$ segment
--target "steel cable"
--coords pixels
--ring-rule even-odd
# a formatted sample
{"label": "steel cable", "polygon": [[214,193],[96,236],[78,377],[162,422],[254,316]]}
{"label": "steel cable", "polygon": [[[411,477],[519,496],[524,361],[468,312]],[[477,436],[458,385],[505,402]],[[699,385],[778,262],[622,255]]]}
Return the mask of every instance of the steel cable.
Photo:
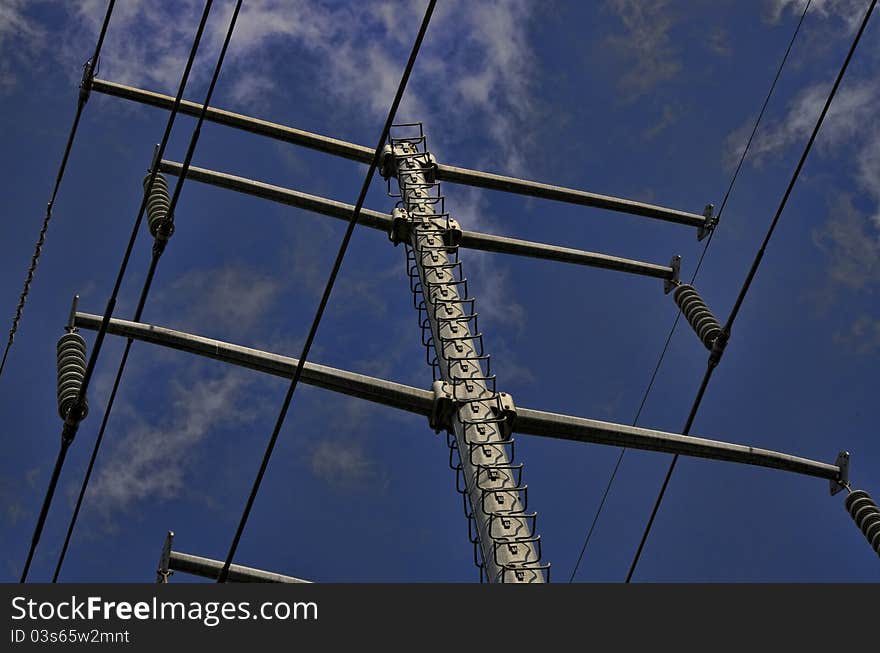
{"label": "steel cable", "polygon": [[[876,4],[877,0],[871,1],[840,69],[810,136],[752,264],[739,292],[732,310],[726,322],[721,336],[722,348],[729,338],[733,324],[760,265],[767,247],[826,116]],[[627,584],[631,581],[677,462],[679,456],[676,454],[671,461],[626,578]],[[716,357],[710,356],[708,365],[682,434],[687,435],[698,411],[710,379],[718,361]]]}
{"label": "steel cable", "polygon": [[107,9],[92,58],[86,62],[75,114],[68,137],[54,185],[34,250],[15,312],[0,366],[1,377],[19,325],[42,250],[52,215],[52,211],[62,180],[84,108],[89,95],[91,81],[96,71],[99,57],[116,0],[110,0]]}
{"label": "steel cable", "polygon": [[[116,303],[118,295],[142,221],[147,201],[147,196],[145,192],[140,207],[116,280],[106,307],[101,326],[88,362],[79,394],[69,411],[69,415],[81,413],[79,409],[85,402],[85,397]],[[67,418],[62,431],[61,446],[36,525],[20,582],[25,583],[34,553],[39,542],[67,451],[78,430],[78,422]],[[157,149],[156,160],[161,160],[170,135],[198,48],[213,0],[206,0],[202,15],[180,83],[174,105],[169,116],[162,139]],[[155,178],[159,166],[154,166],[151,176]]]}
{"label": "steel cable", "polygon": [[290,384],[274,427],[246,504],[217,582],[222,583],[226,581],[230,567],[277,440],[318,328],[359,216],[371,182],[379,163],[384,144],[389,134],[391,125],[400,103],[435,7],[436,0],[430,0],[392,103],[356,204],[350,219],[301,353]]}
{"label": "steel cable", "polygon": [[[133,321],[139,323],[153,281],[159,259],[164,251],[165,244],[173,229],[173,217],[177,202],[199,138],[200,130],[212,98],[213,93],[243,1],[238,0],[234,9],[226,36],[219,55],[206,96],[183,163],[183,172],[178,178],[172,198],[168,199],[168,185],[163,175],[148,175],[145,181],[145,192],[148,196],[148,221],[149,229],[155,240],[150,266],[143,285]],[[57,582],[80,511],[98,453],[100,448],[134,339],[128,338],[126,343],[102,419],[99,431],[86,471],[53,576],[52,583]],[[146,184],[151,178],[158,191]]]}
{"label": "steel cable", "polygon": [[[752,129],[730,181],[717,214],[719,222],[723,214],[735,184],[761,122],[766,109],[771,99],[810,6],[812,0],[808,0],[792,35]],[[569,582],[573,581],[592,536],[626,451],[626,448],[622,448],[605,488],[576,563],[571,574]],[[649,381],[631,425],[636,426],[649,396],[679,322],[682,314],[679,309],[675,317]],[[713,228],[707,239],[689,284],[694,283],[699,273],[715,233]]]}

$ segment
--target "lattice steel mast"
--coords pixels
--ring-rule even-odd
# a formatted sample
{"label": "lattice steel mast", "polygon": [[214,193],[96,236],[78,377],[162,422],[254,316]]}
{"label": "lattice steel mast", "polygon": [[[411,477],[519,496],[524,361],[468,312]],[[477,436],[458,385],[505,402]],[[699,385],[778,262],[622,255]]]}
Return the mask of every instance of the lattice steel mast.
{"label": "lattice steel mast", "polygon": [[457,453],[456,473],[462,480],[470,533],[478,566],[491,582],[543,582],[550,566],[541,564],[540,538],[534,534],[536,514],[527,512],[527,488],[522,482],[522,465],[512,464],[512,421],[515,414],[507,396],[497,392],[477,322],[474,299],[467,296],[467,285],[457,251],[462,229],[446,212],[435,173],[435,163],[426,148],[426,140],[419,124],[419,136],[412,138],[392,138],[386,149],[383,170],[386,177],[395,176],[401,198],[392,229],[392,240],[406,242],[406,259],[424,342],[434,354],[435,388],[450,399],[450,457]]}

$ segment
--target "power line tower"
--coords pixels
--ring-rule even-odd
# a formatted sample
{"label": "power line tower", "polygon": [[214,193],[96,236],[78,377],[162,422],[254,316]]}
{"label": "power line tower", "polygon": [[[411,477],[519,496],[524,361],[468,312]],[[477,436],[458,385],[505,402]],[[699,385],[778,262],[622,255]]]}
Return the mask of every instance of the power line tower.
{"label": "power line tower", "polygon": [[[389,134],[378,166],[398,201],[389,213],[361,208],[363,195],[357,206],[190,165],[193,144],[183,164],[155,157],[144,200],[149,226],[163,225],[170,219],[181,183],[187,178],[385,231],[394,245],[404,244],[406,270],[422,343],[426,346],[433,377],[427,390],[139,322],[112,318],[110,309],[103,317],[73,310],[67,328],[72,333],[81,328],[161,345],[329,389],[427,417],[431,429],[446,432],[450,460],[465,507],[469,535],[481,579],[490,582],[541,583],[550,580],[550,565],[542,559],[536,512],[529,510],[522,463],[514,463],[512,434],[517,433],[714,459],[784,470],[830,481],[830,492],[851,491],[845,505],[875,551],[880,552],[880,510],[865,492],[849,489],[849,453],[841,452],[834,463],[824,463],[760,448],[525,408],[498,388],[459,254],[463,248],[534,257],[660,279],[705,347],[717,358],[726,343],[726,334],[694,287],[680,282],[680,257],[665,265],[464,230],[447,209],[439,182],[457,183],[615,211],[692,227],[701,240],[718,224],[711,205],[697,214],[579,190],[441,164],[430,153],[421,123],[397,125]],[[113,82],[93,78],[90,90],[161,108],[374,166],[380,150],[210,107]],[[173,551],[173,534],[168,532],[156,576],[163,583],[175,571],[222,579],[259,582],[307,582],[295,578]],[[85,401],[59,380],[59,401]],[[180,176],[173,201],[163,174]],[[86,362],[76,349],[77,373]]]}
{"label": "power line tower", "polygon": [[[307,362],[302,381],[425,416],[433,429],[447,430],[451,458],[466,507],[477,564],[490,582],[538,582],[549,579],[549,566],[541,560],[540,539],[535,530],[536,514],[527,510],[521,465],[514,465],[510,453],[513,432],[695,456],[775,468],[827,479],[835,493],[848,481],[848,456],[843,453],[833,465],[747,446],[522,408],[498,388],[478,329],[474,298],[469,297],[458,250],[466,248],[535,257],[661,279],[708,348],[717,334],[717,322],[692,287],[679,282],[680,257],[662,265],[558,246],[466,231],[449,213],[438,187],[441,180],[609,209],[695,227],[700,238],[709,234],[716,224],[710,207],[700,215],[582,191],[439,164],[427,149],[421,124],[399,126],[410,134],[392,136],[386,146],[382,172],[400,191],[390,214],[363,208],[358,219],[362,226],[387,232],[393,243],[404,243],[408,275],[423,343],[429,348],[434,380],[429,391]],[[281,376],[290,376],[297,360],[156,326],[113,319],[107,333],[163,345]],[[192,165],[186,174],[193,180],[340,219],[350,219],[355,208],[344,203]],[[208,120],[365,163],[369,148],[233,113],[209,108],[206,114]],[[102,80],[95,80],[95,90],[157,107],[170,108],[170,97]],[[77,324],[84,329],[98,329],[101,317],[77,312]],[[182,165],[165,159],[158,164],[163,174],[181,174]],[[184,103],[183,111],[200,112],[200,105]]]}

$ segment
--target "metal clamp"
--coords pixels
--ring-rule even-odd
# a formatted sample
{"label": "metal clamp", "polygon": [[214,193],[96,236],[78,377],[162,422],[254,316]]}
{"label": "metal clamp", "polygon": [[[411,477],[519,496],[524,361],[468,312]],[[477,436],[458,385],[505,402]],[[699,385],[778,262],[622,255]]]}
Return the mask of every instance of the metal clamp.
{"label": "metal clamp", "polygon": [[[453,416],[464,402],[456,398],[454,392],[454,386],[451,388],[449,383],[442,380],[435,380],[432,386],[434,396],[431,412],[429,416],[429,426],[437,433],[443,430],[450,431]],[[495,401],[490,409],[495,418],[487,420],[498,427],[504,441],[509,441],[510,437],[513,432],[517,415],[517,410],[512,396],[506,392],[494,393],[492,397],[484,397],[474,401]]]}
{"label": "metal clamp", "polygon": [[835,464],[839,467],[840,471],[839,478],[830,480],[830,494],[833,496],[849,486],[849,466],[850,454],[846,451],[841,451],[838,455]]}
{"label": "metal clamp", "polygon": [[418,162],[423,173],[427,183],[432,184],[436,183],[439,169],[439,165],[433,154],[429,152],[425,152],[422,156],[424,157],[424,162],[420,161]]}
{"label": "metal clamp", "polygon": [[391,144],[385,144],[380,155],[379,170],[380,174],[384,179],[389,180],[393,177],[396,177],[397,171],[396,159],[394,155],[393,149]]}
{"label": "metal clamp", "polygon": [[391,219],[392,220],[388,235],[392,243],[396,246],[402,242],[406,243],[409,242],[412,229],[412,220],[405,208],[397,207],[392,210]]}
{"label": "metal clamp", "polygon": [[448,386],[443,380],[438,380],[433,383],[432,389],[434,396],[431,412],[429,416],[429,427],[437,433],[443,430],[451,430],[452,418],[456,409],[456,404],[453,395]]}
{"label": "metal clamp", "polygon": [[84,105],[87,101],[90,94],[96,68],[95,63],[88,59],[83,66],[83,72],[79,92],[79,104]]}
{"label": "metal clamp", "polygon": [[713,367],[717,366],[721,359],[729,339],[729,334],[726,330],[722,329],[718,336],[713,340],[708,363]]}
{"label": "metal clamp", "polygon": [[174,531],[168,531],[166,537],[160,556],[157,571],[156,584],[168,584],[168,578],[174,573],[170,568],[170,559],[174,535]]}
{"label": "metal clamp", "polygon": [[517,413],[516,407],[513,399],[511,395],[505,392],[501,392],[497,394],[498,402],[492,409],[496,416],[504,420],[497,425],[501,428],[503,439],[509,439],[514,430]]}
{"label": "metal clamp", "polygon": [[717,225],[719,220],[719,216],[714,215],[714,204],[707,204],[704,209],[703,214],[706,219],[705,223],[698,228],[698,241],[702,241],[705,237],[711,233]]}
{"label": "metal clamp", "polygon": [[667,294],[680,284],[680,270],[682,257],[679,255],[674,255],[671,260],[670,265],[672,269],[673,275],[671,279],[664,280],[664,294]]}

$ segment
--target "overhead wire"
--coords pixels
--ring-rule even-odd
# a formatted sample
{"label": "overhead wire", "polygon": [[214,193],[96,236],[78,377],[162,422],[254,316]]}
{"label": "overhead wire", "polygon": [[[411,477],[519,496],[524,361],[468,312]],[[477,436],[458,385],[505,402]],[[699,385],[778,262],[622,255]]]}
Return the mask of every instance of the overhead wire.
{"label": "overhead wire", "polygon": [[280,411],[275,423],[258,471],[217,582],[222,583],[226,581],[235,554],[290,405],[334,285],[372,180],[379,163],[383,148],[410,76],[436,4],[436,0],[429,0],[424,16],[391,105],[356,204],[339,247],[338,252],[300,355]]}
{"label": "overhead wire", "polygon": [[[717,214],[717,222],[721,219],[735,184],[761,122],[766,109],[770,101],[811,4],[812,0],[808,0],[788,44],[741,155],[730,181]],[[587,533],[580,553],[569,579],[570,584],[574,579],[593,534],[626,451],[625,446],[620,452],[612,471],[593,519]],[[636,426],[652,389],[682,315],[681,310],[678,310],[654,368],[631,425]],[[715,228],[709,234],[689,283],[694,283],[699,273],[715,233]]]}
{"label": "overhead wire", "polygon": [[[21,577],[20,583],[26,582],[31,563],[41,535],[68,449],[76,434],[79,424],[71,415],[79,415],[85,403],[85,397],[109,324],[142,221],[149,194],[145,192],[110,296],[88,362],[78,395],[69,411],[62,430],[61,445],[37,521]],[[162,139],[157,149],[155,158],[157,162],[162,158],[174,123],[207,20],[213,0],[206,0],[204,8],[185,67],[172,109],[165,127]],[[146,188],[151,188],[158,173],[158,165],[154,165]]]}
{"label": "overhead wire", "polygon": [[0,375],[1,377],[18,328],[42,252],[50,222],[53,216],[53,209],[66,168],[83,111],[89,96],[91,81],[96,71],[99,57],[115,4],[115,0],[109,0],[93,55],[85,64],[76,110],[56,177],[53,189],[40,230],[16,309],[0,365]]}
{"label": "overhead wire", "polygon": [[[822,125],[864,31],[875,7],[877,0],[871,1],[835,80],[787,187],[744,281],[737,296],[735,303],[719,337],[722,351],[730,336],[732,327],[760,265],[768,245]],[[630,583],[638,563],[675,468],[679,457],[677,453],[671,461],[626,578],[626,583]],[[708,364],[682,433],[687,436],[700,406],[711,376],[718,363],[718,357],[710,355]]]}
{"label": "overhead wire", "polygon": [[[104,435],[134,339],[128,338],[114,381],[103,416],[101,424],[71,518],[62,548],[58,558],[52,581],[57,582],[70,542],[88,486],[94,465],[103,440]],[[221,50],[199,115],[182,166],[167,213],[168,219],[173,224],[174,212],[195,151],[202,127],[226,54],[237,20],[243,0],[237,0]],[[166,240],[157,239],[154,246],[149,270],[143,285],[133,321],[140,321],[156,270],[159,259],[164,251]],[[153,166],[158,167],[158,159]],[[148,186],[144,192],[150,191]]]}

